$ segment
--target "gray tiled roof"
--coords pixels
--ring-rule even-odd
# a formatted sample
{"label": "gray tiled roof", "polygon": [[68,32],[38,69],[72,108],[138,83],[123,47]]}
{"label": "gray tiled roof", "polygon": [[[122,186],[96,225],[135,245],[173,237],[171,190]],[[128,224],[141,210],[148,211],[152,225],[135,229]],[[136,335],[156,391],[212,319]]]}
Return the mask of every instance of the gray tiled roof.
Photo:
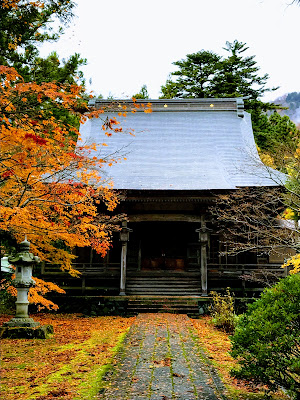
{"label": "gray tiled roof", "polygon": [[[260,162],[253,137],[250,114],[242,112],[236,104],[235,99],[224,99],[225,108],[219,98],[215,103],[218,106],[207,108],[208,100],[193,99],[188,101],[178,100],[178,105],[176,109],[176,100],[172,100],[173,107],[163,108],[165,100],[156,100],[151,113],[138,112],[134,114],[129,112],[126,118],[119,117],[117,113],[108,112],[107,117],[116,117],[125,131],[129,129],[134,129],[135,136],[123,133],[115,133],[111,137],[103,139],[104,134],[101,129],[102,121],[97,119],[88,120],[81,128],[82,137],[84,142],[98,142],[102,140],[106,141],[110,153],[117,152],[128,159],[109,168],[105,171],[107,178],[111,177],[116,189],[181,190],[232,189],[237,187],[250,186],[273,186],[277,184],[274,180],[274,171],[268,169]],[[214,99],[209,99],[209,104],[214,104]],[[185,102],[180,107],[179,102]]]}

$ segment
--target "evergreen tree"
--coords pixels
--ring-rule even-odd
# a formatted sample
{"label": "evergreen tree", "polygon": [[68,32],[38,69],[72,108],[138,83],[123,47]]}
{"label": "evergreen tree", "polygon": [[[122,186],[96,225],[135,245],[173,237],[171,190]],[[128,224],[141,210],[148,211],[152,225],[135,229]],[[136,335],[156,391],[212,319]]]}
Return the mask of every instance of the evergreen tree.
{"label": "evergreen tree", "polygon": [[[23,67],[32,64],[38,55],[38,45],[46,41],[56,41],[63,32],[64,26],[66,26],[73,16],[72,11],[75,5],[74,1],[66,0],[42,0],[38,2],[27,0],[0,0],[0,24],[1,28],[0,35],[0,64],[14,67],[19,73],[23,74]],[[52,22],[56,21],[60,25],[55,33]]]}
{"label": "evergreen tree", "polygon": [[[183,98],[230,97],[249,97],[248,108],[257,108],[260,102],[259,99],[265,92],[276,90],[278,88],[266,88],[266,83],[269,77],[267,73],[262,76],[258,75],[260,68],[256,65],[255,56],[245,56],[244,52],[248,50],[246,44],[236,40],[233,42],[226,42],[225,50],[229,53],[226,59],[210,51],[203,50],[192,54],[188,54],[185,59],[172,63],[180,69],[173,72],[165,85],[161,87],[162,94],[161,98],[172,98],[176,97]],[[272,104],[265,104],[260,106],[268,109],[273,108]],[[172,77],[177,78],[172,81]]]}
{"label": "evergreen tree", "polygon": [[231,355],[238,360],[239,366],[232,371],[232,375],[246,380],[250,383],[266,385],[271,392],[283,388],[296,400],[300,399],[299,361],[300,353],[300,320],[299,315],[300,289],[300,274],[295,274],[282,279],[274,286],[265,290],[259,299],[248,306],[247,312],[240,317],[234,334],[231,338],[232,346]]}
{"label": "evergreen tree", "polygon": [[[80,67],[86,64],[86,60],[82,58],[76,53],[65,60],[60,60],[58,55],[55,51],[45,58],[40,57],[38,47],[42,43],[48,41],[57,41],[73,16],[72,12],[75,5],[74,1],[64,0],[42,0],[38,2],[29,0],[0,0],[0,64],[14,68],[22,77],[25,82],[34,82],[38,84],[45,82],[53,82],[56,84],[65,86],[64,90],[68,90],[68,86],[76,84],[81,87],[81,95],[84,95],[85,88],[84,87],[85,81]],[[79,118],[65,110],[55,110],[53,115],[64,122],[78,127],[79,122]],[[87,101],[82,98],[78,99],[77,111],[85,112],[87,109]],[[55,30],[53,27],[54,22],[60,27]]]}
{"label": "evergreen tree", "polygon": [[[84,84],[83,74],[79,69],[81,66],[86,64],[86,60],[81,58],[79,54],[72,55],[69,59],[60,61],[56,52],[51,53],[47,58],[40,58],[38,47],[42,42],[57,41],[70,21],[73,16],[72,10],[75,6],[75,2],[68,0],[42,0],[38,2],[29,0],[0,0],[0,64],[15,68],[22,77],[26,83],[33,81],[39,84],[42,82],[55,82],[59,84]],[[55,24],[60,26],[55,31],[53,25]]]}
{"label": "evergreen tree", "polygon": [[252,100],[257,100],[266,92],[278,89],[276,88],[269,89],[265,87],[267,81],[269,77],[267,73],[262,76],[258,75],[260,68],[256,65],[255,56],[245,56],[244,54],[248,49],[245,43],[239,42],[236,39],[233,43],[226,41],[226,47],[222,48],[228,52],[228,57],[222,60],[215,74],[213,81],[213,88],[212,92],[215,97],[248,97]]}
{"label": "evergreen tree", "polygon": [[149,94],[147,88],[147,86],[145,85],[143,85],[138,93],[132,96],[133,98],[138,99],[149,99]]}
{"label": "evergreen tree", "polygon": [[212,52],[203,50],[196,53],[188,54],[185,59],[172,63],[180,68],[179,70],[171,73],[171,76],[177,77],[175,82],[170,79],[167,80],[166,85],[161,87],[162,95],[160,98],[172,98],[176,97],[183,98],[196,98],[213,97],[213,93],[212,91],[214,86],[213,82],[217,72],[221,66],[220,63],[221,57]]}
{"label": "evergreen tree", "polygon": [[79,69],[81,66],[86,64],[86,59],[81,58],[80,54],[76,53],[67,59],[60,60],[59,56],[56,52],[52,52],[47,58],[35,57],[32,64],[23,66],[23,72],[22,76],[26,82],[34,81],[39,84],[43,82],[55,82],[59,84],[84,84],[85,82],[83,74]]}
{"label": "evergreen tree", "polygon": [[299,141],[299,131],[294,123],[293,123],[287,115],[281,116],[279,113],[275,112],[268,116],[263,113],[253,113],[252,117],[256,122],[254,129],[254,133],[256,138],[256,142],[258,146],[262,151],[267,152],[276,159],[282,157],[282,155],[288,152],[295,152]]}
{"label": "evergreen tree", "polygon": [[[263,149],[270,144],[270,138],[267,137],[275,130],[271,122],[265,112],[269,110],[275,110],[283,107],[270,103],[261,101],[260,98],[267,92],[278,89],[265,87],[269,78],[268,74],[259,75],[260,70],[255,60],[255,56],[248,56],[244,54],[248,49],[245,43],[236,40],[232,42],[226,42],[224,49],[228,52],[228,57],[222,57],[210,51],[203,50],[192,54],[188,54],[185,59],[172,63],[180,69],[171,73],[165,85],[161,87],[162,96],[159,98],[189,98],[232,97],[245,97],[245,109],[251,113],[254,134],[259,144]],[[283,139],[288,137],[283,132]]]}

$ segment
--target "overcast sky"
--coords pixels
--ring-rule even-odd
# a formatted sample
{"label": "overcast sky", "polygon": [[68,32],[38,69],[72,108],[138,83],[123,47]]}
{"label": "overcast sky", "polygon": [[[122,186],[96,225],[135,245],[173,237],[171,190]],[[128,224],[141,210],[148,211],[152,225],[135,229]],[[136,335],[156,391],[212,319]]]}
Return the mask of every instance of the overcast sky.
{"label": "overcast sky", "polygon": [[210,50],[223,55],[225,42],[236,40],[246,42],[249,48],[247,55],[255,55],[262,74],[269,73],[269,86],[281,86],[276,92],[266,96],[264,100],[269,100],[289,92],[296,91],[300,92],[300,62],[299,39],[300,6],[290,4],[293,0],[148,0],[77,0],[76,16],[71,25],[58,43],[43,45],[41,51],[44,56],[55,49],[62,59],[78,51],[89,62],[83,69],[87,81],[92,80],[90,88],[97,94],[101,93],[105,98],[110,94],[119,98],[130,97],[141,89],[142,84],[146,84],[151,98],[159,98],[161,85],[165,83],[169,73],[175,70],[172,62],[182,59],[188,54],[203,50]]}

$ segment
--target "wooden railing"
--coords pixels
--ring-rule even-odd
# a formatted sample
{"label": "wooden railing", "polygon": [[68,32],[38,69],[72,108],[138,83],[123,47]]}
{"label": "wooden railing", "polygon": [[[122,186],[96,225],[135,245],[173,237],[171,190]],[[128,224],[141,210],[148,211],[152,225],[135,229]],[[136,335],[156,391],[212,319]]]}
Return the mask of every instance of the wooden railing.
{"label": "wooden railing", "polygon": [[[111,263],[107,264],[101,263],[73,263],[72,265],[75,270],[79,271],[81,275],[85,276],[92,275],[99,275],[109,273],[117,273],[120,269],[120,263]],[[42,275],[61,275],[68,273],[61,270],[58,265],[45,264],[42,268]]]}
{"label": "wooden railing", "polygon": [[[277,274],[282,277],[287,276],[288,272],[288,268],[282,268],[280,264],[208,264],[208,273],[209,277],[237,278],[242,275],[249,274],[255,271],[258,272],[261,270],[272,273]],[[120,271],[120,263],[73,263],[73,267],[77,270],[84,276],[90,276],[110,274],[118,274]],[[45,264],[42,269],[42,274],[47,275],[56,275],[65,274],[58,266],[47,264]],[[129,267],[126,269],[133,275],[136,269]],[[200,266],[193,266],[193,271],[195,272],[200,270]],[[182,271],[183,273],[188,271]],[[190,267],[188,270],[191,271]]]}
{"label": "wooden railing", "polygon": [[212,276],[237,277],[244,275],[250,274],[254,272],[258,273],[263,270],[264,272],[276,274],[282,277],[287,276],[289,272],[287,268],[282,268],[282,265],[278,263],[274,264],[208,264],[208,274]]}
{"label": "wooden railing", "polygon": [[[51,279],[54,275],[62,282],[61,286],[69,291],[83,294],[90,293],[118,293],[118,282],[120,274],[120,267],[119,263],[74,263],[73,267],[81,273],[79,279],[72,279],[69,274],[62,272],[58,266],[49,265],[45,265],[42,272]],[[254,297],[259,295],[265,286],[262,282],[257,284],[241,279],[241,275],[246,275],[255,272],[259,274],[262,269],[266,273],[274,274],[276,281],[276,276],[283,277],[288,274],[288,270],[279,264],[208,264],[208,285],[209,291],[223,291],[228,286],[237,296],[244,297]],[[196,266],[191,270],[178,272],[153,270],[141,271],[129,267],[127,276],[128,282],[133,279],[144,278],[153,283],[158,279],[178,279],[179,281],[183,279],[192,279],[197,276],[200,280],[200,266]]]}

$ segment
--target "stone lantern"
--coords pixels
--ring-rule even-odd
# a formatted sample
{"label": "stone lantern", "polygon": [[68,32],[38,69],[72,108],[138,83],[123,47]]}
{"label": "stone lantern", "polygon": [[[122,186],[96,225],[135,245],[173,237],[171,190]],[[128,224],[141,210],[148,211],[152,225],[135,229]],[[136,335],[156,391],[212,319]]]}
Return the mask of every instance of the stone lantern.
{"label": "stone lantern", "polygon": [[15,279],[13,283],[17,290],[16,312],[16,316],[2,326],[11,327],[36,327],[40,325],[39,322],[35,322],[28,314],[28,304],[29,306],[28,295],[29,289],[36,284],[32,278],[32,270],[34,265],[40,262],[39,257],[35,256],[29,252],[30,247],[30,243],[25,239],[20,245],[20,251],[14,256],[8,258],[9,263],[15,266]]}

